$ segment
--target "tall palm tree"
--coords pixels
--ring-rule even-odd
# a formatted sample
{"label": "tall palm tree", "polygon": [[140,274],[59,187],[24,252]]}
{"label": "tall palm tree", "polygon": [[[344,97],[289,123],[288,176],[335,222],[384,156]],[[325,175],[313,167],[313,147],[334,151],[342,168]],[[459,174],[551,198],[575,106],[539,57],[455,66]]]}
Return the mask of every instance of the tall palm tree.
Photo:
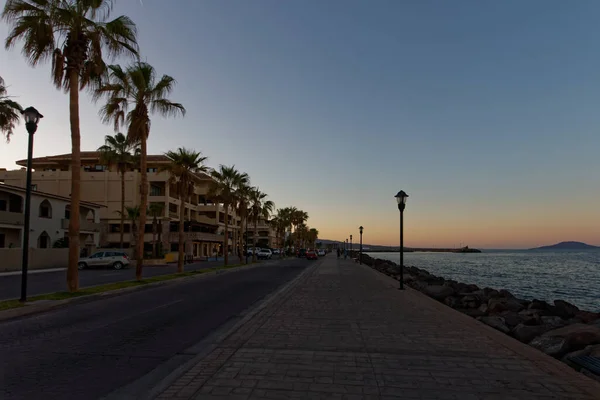
{"label": "tall palm tree", "polygon": [[2,13],[1,18],[9,24],[11,29],[5,42],[5,48],[10,49],[19,40],[23,42],[22,52],[31,66],[36,66],[43,61],[52,59],[51,70],[52,80],[56,87],[69,93],[69,111],[72,148],[71,161],[71,212],[69,226],[69,262],[67,272],[67,283],[69,291],[77,291],[79,283],[78,275],[80,216],[80,176],[81,172],[80,143],[79,91],[87,87],[93,87],[106,69],[104,57],[113,58],[125,52],[136,57],[138,50],[135,25],[127,16],[121,16],[109,21],[113,0],[7,0]]}
{"label": "tall palm tree", "polygon": [[[184,115],[186,111],[182,104],[171,102],[168,97],[174,88],[176,81],[168,75],[164,75],[158,79],[155,69],[146,62],[136,62],[124,69],[118,65],[109,65],[108,82],[101,85],[94,93],[95,101],[106,96],[107,102],[99,111],[104,123],[112,122],[116,131],[123,125],[127,125],[127,136],[130,141],[140,143],[141,196],[140,201],[140,235],[143,239],[145,226],[148,197],[147,158],[147,141],[150,131],[150,113],[156,113],[164,117]],[[142,239],[137,247],[136,277],[139,281],[142,277],[143,255],[144,244]]]}
{"label": "tall palm tree", "polygon": [[240,226],[239,243],[240,252],[239,255],[240,259],[240,263],[242,263],[243,259],[247,259],[242,253],[245,247],[244,244],[244,232],[247,231],[249,202],[251,187],[248,185],[239,185],[236,190],[235,193],[236,206],[235,207],[236,214],[240,216],[241,220]]}
{"label": "tall palm tree", "polygon": [[20,104],[11,99],[7,91],[4,80],[0,76],[0,132],[4,134],[7,142],[9,142],[16,124],[19,122],[21,114],[23,110]]}
{"label": "tall palm tree", "polygon": [[219,169],[211,171],[212,180],[208,195],[223,205],[225,214],[224,218],[225,230],[223,247],[224,261],[226,267],[228,263],[229,231],[229,211],[235,202],[235,194],[237,189],[241,187],[249,185],[249,176],[245,173],[241,173],[232,166],[228,166],[220,165]]}
{"label": "tall palm tree", "polygon": [[308,239],[310,244],[311,242],[311,246],[314,250],[316,247],[316,241],[318,238],[319,231],[317,229],[313,228],[310,228],[308,232]]}
{"label": "tall palm tree", "polygon": [[157,242],[156,238],[158,232],[158,242],[160,242],[161,236],[161,232],[158,231],[159,225],[158,218],[163,216],[164,207],[164,203],[151,203],[148,208],[148,213],[152,218],[152,239],[153,251],[152,249],[153,258],[158,258],[157,247]]}
{"label": "tall palm tree", "polygon": [[[130,248],[134,247],[134,245],[138,243],[137,221],[139,220],[140,212],[140,206],[126,206],[124,216],[126,215],[127,219],[131,222],[130,235]],[[118,213],[121,214],[120,210]]]}
{"label": "tall palm tree", "polygon": [[122,133],[117,133],[115,136],[105,135],[105,144],[97,149],[100,151],[100,161],[106,165],[115,165],[120,176],[121,186],[121,202],[120,213],[121,217],[120,222],[120,248],[123,248],[124,236],[124,224],[125,214],[124,210],[125,206],[125,174],[133,164],[133,157],[132,152],[134,152],[137,146],[129,141],[127,139]]}
{"label": "tall palm tree", "polygon": [[[292,223],[295,227],[295,231],[297,232],[300,225],[303,225],[304,223],[308,218],[308,214],[305,212],[294,207],[293,206],[291,213],[291,219]],[[296,238],[298,241],[297,245],[300,246],[300,244],[299,240],[302,235],[296,235]]]}
{"label": "tall palm tree", "polygon": [[[263,218],[267,221],[274,208],[274,204],[271,200],[266,200],[268,194],[261,192],[259,188],[253,188],[250,193],[250,205],[251,215],[253,219],[254,223],[253,248],[256,249],[256,239],[258,235],[258,223],[259,219]],[[253,251],[253,262],[256,262],[257,256],[256,251]]]}
{"label": "tall palm tree", "polygon": [[179,254],[178,259],[178,273],[184,272],[184,229],[185,205],[189,197],[193,192],[194,184],[197,180],[197,174],[201,172],[207,172],[208,168],[203,164],[207,158],[202,156],[200,152],[183,148],[178,148],[177,151],[168,151],[165,155],[171,162],[162,169],[170,173],[170,181],[176,184],[179,193],[180,201],[180,205],[178,249]]}

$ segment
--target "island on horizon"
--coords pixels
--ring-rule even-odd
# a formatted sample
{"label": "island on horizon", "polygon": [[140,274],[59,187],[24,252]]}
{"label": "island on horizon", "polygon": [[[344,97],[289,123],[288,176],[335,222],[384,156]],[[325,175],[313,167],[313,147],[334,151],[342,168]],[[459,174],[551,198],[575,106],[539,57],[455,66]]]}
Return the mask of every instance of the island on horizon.
{"label": "island on horizon", "polygon": [[565,241],[553,245],[543,246],[535,248],[529,250],[579,250],[596,249],[600,249],[600,247],[587,244],[582,242],[570,241]]}

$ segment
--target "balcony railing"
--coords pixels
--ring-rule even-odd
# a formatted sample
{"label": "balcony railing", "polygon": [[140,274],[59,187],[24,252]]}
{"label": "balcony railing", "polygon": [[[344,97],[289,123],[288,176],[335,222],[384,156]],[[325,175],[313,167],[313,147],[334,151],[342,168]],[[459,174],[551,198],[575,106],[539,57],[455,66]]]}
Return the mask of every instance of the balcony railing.
{"label": "balcony railing", "polygon": [[[99,232],[101,229],[101,224],[99,223],[95,223],[95,222],[82,219],[81,221],[80,219],[80,231]],[[69,228],[69,219],[62,219],[61,221],[61,225],[62,229],[64,229],[68,230]]]}
{"label": "balcony railing", "polygon": [[0,224],[15,225],[23,226],[24,222],[24,214],[22,213],[4,211],[0,211]]}

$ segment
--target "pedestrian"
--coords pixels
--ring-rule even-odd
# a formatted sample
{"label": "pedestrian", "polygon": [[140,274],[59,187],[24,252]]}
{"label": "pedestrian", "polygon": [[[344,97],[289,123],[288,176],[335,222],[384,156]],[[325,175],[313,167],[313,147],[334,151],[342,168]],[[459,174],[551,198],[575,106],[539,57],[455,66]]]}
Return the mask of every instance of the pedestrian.
{"label": "pedestrian", "polygon": [[337,257],[339,260],[340,256],[340,250],[338,247],[337,252]]}

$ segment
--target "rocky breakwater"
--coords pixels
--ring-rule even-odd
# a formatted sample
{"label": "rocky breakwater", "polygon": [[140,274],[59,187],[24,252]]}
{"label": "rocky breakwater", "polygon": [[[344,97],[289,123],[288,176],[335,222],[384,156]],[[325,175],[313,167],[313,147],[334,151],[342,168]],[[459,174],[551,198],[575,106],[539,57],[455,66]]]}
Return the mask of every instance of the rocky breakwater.
{"label": "rocky breakwater", "polygon": [[[487,287],[481,288],[473,284],[467,284],[442,278],[416,267],[404,267],[404,280],[405,284],[435,299],[500,331],[534,347],[541,351],[562,361],[579,370],[579,366],[569,361],[572,356],[587,355],[600,358],[600,313],[581,310],[576,306],[562,300],[555,300],[553,304],[540,300],[526,300],[518,298],[506,290],[498,290]],[[386,260],[375,259],[363,253],[363,263],[378,271],[399,280],[399,269],[397,264]]]}

